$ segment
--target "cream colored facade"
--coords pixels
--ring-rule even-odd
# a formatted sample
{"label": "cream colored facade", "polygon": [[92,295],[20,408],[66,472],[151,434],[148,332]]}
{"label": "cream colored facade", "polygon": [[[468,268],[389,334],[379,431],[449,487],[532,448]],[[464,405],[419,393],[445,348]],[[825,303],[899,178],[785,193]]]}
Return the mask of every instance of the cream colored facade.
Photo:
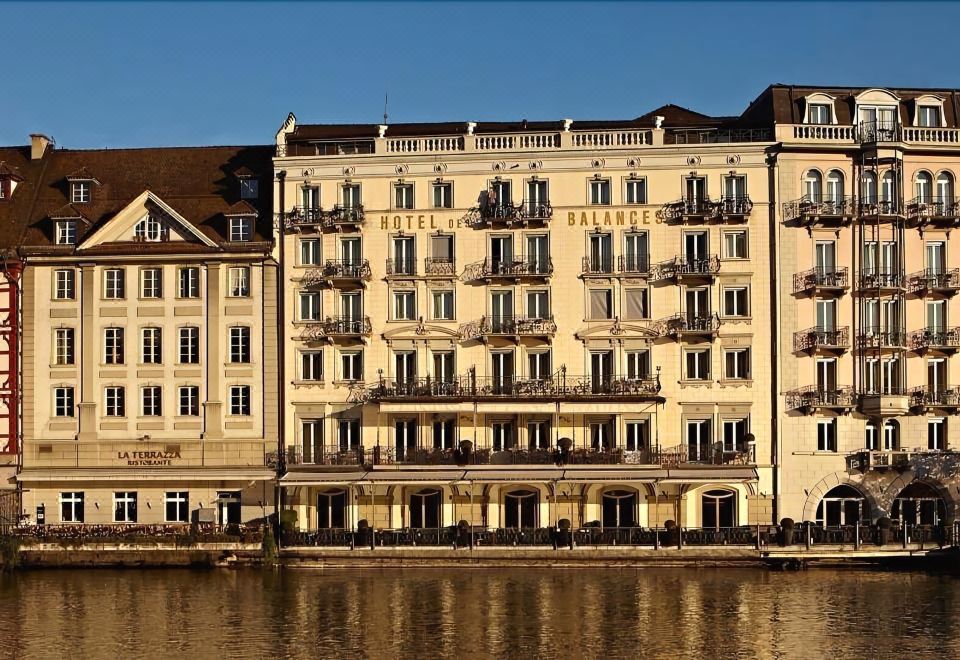
{"label": "cream colored facade", "polygon": [[[769,252],[770,205],[765,143],[664,145],[664,129],[578,130],[576,120],[551,130],[477,134],[467,122],[455,132],[391,138],[392,126],[379,127],[361,140],[301,138],[292,115],[278,135],[276,210],[284,221],[282,265],[285,296],[285,496],[302,529],[347,526],[366,520],[379,529],[447,525],[463,520],[488,527],[547,527],[566,517],[576,525],[619,517],[623,526],[661,526],[669,518],[687,526],[766,524],[772,520],[771,398]],[[664,207],[684,197],[690,177],[714,203],[731,196],[749,197],[753,209],[705,216]],[[485,217],[479,198],[491,189],[505,202],[505,183],[523,218]],[[322,374],[304,375],[304,353],[321,352]],[[344,373],[344,354],[362,353],[362,373]],[[563,437],[572,440],[571,459],[557,464],[553,453]],[[741,369],[726,371],[729,352],[748,351]],[[347,337],[336,316],[361,320]],[[356,277],[342,277],[343,259],[354,259]],[[462,441],[471,441],[472,458],[456,458]],[[701,379],[684,369],[694,359],[702,360]],[[362,221],[339,207],[362,204]],[[435,298],[452,293],[449,315]]]}

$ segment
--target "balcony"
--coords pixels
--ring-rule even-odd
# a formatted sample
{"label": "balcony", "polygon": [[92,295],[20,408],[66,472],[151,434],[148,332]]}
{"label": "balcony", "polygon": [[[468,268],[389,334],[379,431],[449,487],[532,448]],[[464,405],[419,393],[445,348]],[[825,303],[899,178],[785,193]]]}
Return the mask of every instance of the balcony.
{"label": "balcony", "polygon": [[308,287],[322,285],[341,288],[352,286],[361,286],[366,282],[370,281],[372,275],[368,260],[327,260],[322,267],[308,270],[300,280],[302,287]]}
{"label": "balcony", "polygon": [[796,200],[783,204],[783,216],[784,222],[791,223],[806,227],[831,227],[835,228],[849,225],[856,214],[856,201],[854,197],[850,196],[833,199],[812,198],[808,195]]}
{"label": "balcony", "polygon": [[308,321],[298,321],[303,327],[299,338],[304,341],[318,341],[325,340],[329,342],[340,340],[362,339],[369,337],[372,333],[372,323],[368,316],[361,317],[328,317],[324,320]]}
{"label": "balcony", "polygon": [[284,215],[284,226],[286,230],[302,231],[307,229],[315,231],[350,231],[359,229],[365,221],[363,205],[343,206],[339,205],[330,210],[325,210],[321,208],[299,207],[294,207]]}
{"label": "balcony", "polygon": [[960,410],[960,386],[948,386],[942,387],[921,386],[909,389],[910,403],[911,409],[920,414],[925,414],[929,412],[938,412],[944,414],[957,414]]}
{"label": "balcony", "polygon": [[844,267],[833,270],[825,270],[821,268],[814,268],[794,275],[794,294],[814,295],[821,297],[842,295],[849,287],[848,269]]}
{"label": "balcony", "polygon": [[726,445],[722,442],[710,443],[689,443],[667,448],[657,448],[651,451],[651,463],[663,466],[678,466],[686,464],[705,465],[750,465],[756,463],[755,446],[745,442],[741,441],[733,445]]}
{"label": "balcony", "polygon": [[702,223],[716,216],[716,204],[707,197],[691,199],[683,198],[677,201],[666,204],[660,210],[659,214],[666,223],[675,223],[680,222],[693,224]]}
{"label": "balcony", "polygon": [[345,445],[333,444],[319,446],[298,448],[288,447],[284,456],[286,466],[347,466],[364,465],[364,449],[360,446],[349,447]]}
{"label": "balcony", "polygon": [[607,259],[598,259],[591,257],[582,257],[581,278],[604,278],[624,276],[645,277],[649,275],[650,271],[649,257],[645,254],[641,255],[621,255],[614,261],[612,257]]}
{"label": "balcony", "polygon": [[953,354],[960,348],[960,326],[951,328],[928,328],[910,332],[908,339],[910,351],[920,354],[930,352],[942,354]]}
{"label": "balcony", "polygon": [[856,349],[881,349],[900,350],[907,348],[907,336],[905,331],[901,330],[893,330],[869,328],[864,328],[857,334]]}
{"label": "balcony", "polygon": [[557,326],[552,316],[543,318],[539,317],[507,316],[485,316],[478,320],[460,325],[459,333],[462,341],[478,340],[485,342],[491,338],[507,338],[518,342],[522,338],[534,338],[547,341],[556,334]]}
{"label": "balcony", "polygon": [[859,199],[859,215],[866,219],[881,222],[892,222],[904,218],[904,211],[900,202],[891,200]]}
{"label": "balcony", "polygon": [[806,414],[814,414],[821,411],[831,411],[840,413],[847,412],[853,408],[855,401],[855,397],[852,387],[846,386],[839,386],[832,389],[824,389],[816,385],[812,385],[793,390],[786,393],[786,399],[787,409],[800,411]]}
{"label": "balcony", "polygon": [[893,417],[907,414],[910,409],[910,397],[904,389],[898,386],[893,386],[882,392],[869,392],[861,395],[859,405],[860,412],[871,417]]}
{"label": "balcony", "polygon": [[894,121],[880,120],[874,121],[866,121],[860,122],[856,129],[856,140],[862,144],[869,144],[900,141],[902,136],[901,128],[898,122]]}
{"label": "balcony", "polygon": [[928,269],[912,273],[907,276],[908,288],[909,293],[921,297],[935,295],[947,297],[955,295],[960,289],[960,267],[944,271],[937,269]]}
{"label": "balcony", "polygon": [[716,216],[719,220],[727,222],[743,222],[747,220],[752,211],[753,203],[751,199],[747,196],[741,196],[737,197],[723,197],[716,206]]}
{"label": "balcony", "polygon": [[814,327],[794,333],[794,352],[811,354],[841,354],[850,348],[849,326],[832,328]]}
{"label": "balcony", "polygon": [[447,257],[428,257],[424,259],[424,276],[428,278],[450,279],[456,277],[455,259]]}
{"label": "balcony", "polygon": [[906,279],[901,272],[885,270],[881,271],[873,269],[866,269],[859,272],[857,280],[857,287],[859,291],[869,290],[873,293],[894,293],[901,292],[906,290]]}
{"label": "balcony", "polygon": [[717,335],[721,323],[717,314],[697,315],[677,314],[655,322],[651,328],[660,335],[674,339],[690,341],[712,341]]}
{"label": "balcony", "polygon": [[908,226],[915,227],[929,226],[948,229],[960,225],[960,201],[954,197],[931,197],[923,198],[917,197],[907,202],[907,216]]}
{"label": "balcony", "polygon": [[416,261],[412,259],[386,259],[386,276],[389,278],[407,278],[416,277],[417,274]]}
{"label": "balcony", "polygon": [[930,457],[956,458],[957,453],[952,451],[912,449],[913,450],[903,449],[899,450],[862,450],[851,454],[847,456],[848,469],[861,471],[894,469],[902,471],[908,469],[919,460]]}
{"label": "balcony", "polygon": [[525,279],[546,279],[552,276],[554,268],[551,258],[543,256],[527,257],[522,255],[506,259],[488,257],[482,261],[467,265],[463,277],[467,281],[513,281],[518,282]]}
{"label": "balcony", "polygon": [[680,255],[674,258],[656,264],[651,271],[651,281],[671,281],[682,282],[711,281],[716,273],[720,271],[720,259],[715,255],[708,255],[701,257]]}
{"label": "balcony", "polygon": [[476,228],[527,226],[546,226],[553,217],[553,209],[549,201],[541,201],[535,202],[525,201],[519,204],[504,202],[492,204],[482,204],[470,209],[464,220],[467,225]]}

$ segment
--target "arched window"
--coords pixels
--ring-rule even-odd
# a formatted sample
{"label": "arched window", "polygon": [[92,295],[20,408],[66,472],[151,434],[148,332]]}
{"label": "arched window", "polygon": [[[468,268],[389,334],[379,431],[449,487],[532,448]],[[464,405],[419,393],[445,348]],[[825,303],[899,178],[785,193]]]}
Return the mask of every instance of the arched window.
{"label": "arched window", "polygon": [[441,524],[441,492],[436,489],[424,489],[411,495],[409,504],[410,520],[409,527],[414,528],[439,528]]}
{"label": "arched window", "polygon": [[841,485],[833,488],[824,496],[818,506],[816,516],[816,523],[826,527],[854,525],[867,518],[866,511],[866,500],[860,492],[851,486]]}
{"label": "arched window", "polygon": [[633,491],[621,490],[604,491],[602,498],[602,522],[604,528],[613,527],[632,527],[636,526],[637,493]]}
{"label": "arched window", "polygon": [[808,170],[804,178],[804,195],[811,203],[820,203],[822,198],[822,176],[817,170]]}
{"label": "arched window", "polygon": [[930,485],[916,481],[911,483],[902,490],[895,499],[891,511],[891,518],[909,525],[939,525],[945,518],[945,502]]}
{"label": "arched window", "polygon": [[876,204],[877,200],[877,179],[874,172],[863,172],[861,184],[861,201],[865,204]]}
{"label": "arched window", "polygon": [[537,527],[538,492],[531,490],[516,490],[506,493],[504,500],[504,527],[509,528],[533,528]]}
{"label": "arched window", "polygon": [[894,450],[899,448],[899,423],[895,420],[888,420],[884,423],[883,430],[883,449],[886,451]]}
{"label": "arched window", "polygon": [[928,204],[932,201],[932,176],[927,172],[920,172],[916,175],[915,188],[917,203]]}
{"label": "arched window", "polygon": [[736,515],[736,493],[726,490],[708,490],[701,496],[701,527],[711,529],[717,529],[735,526]]}
{"label": "arched window", "polygon": [[943,205],[944,209],[949,211],[954,203],[954,180],[952,174],[948,172],[942,172],[938,174],[936,181],[936,201]]}
{"label": "arched window", "polygon": [[345,528],[346,514],[346,494],[344,490],[329,490],[318,494],[317,505],[317,525],[318,529],[341,529]]}
{"label": "arched window", "polygon": [[827,184],[826,188],[825,201],[830,202],[837,203],[841,202],[844,196],[844,176],[842,172],[838,170],[831,170],[827,176]]}
{"label": "arched window", "polygon": [[894,173],[890,170],[886,170],[882,176],[881,181],[881,201],[890,204],[896,201],[896,191]]}

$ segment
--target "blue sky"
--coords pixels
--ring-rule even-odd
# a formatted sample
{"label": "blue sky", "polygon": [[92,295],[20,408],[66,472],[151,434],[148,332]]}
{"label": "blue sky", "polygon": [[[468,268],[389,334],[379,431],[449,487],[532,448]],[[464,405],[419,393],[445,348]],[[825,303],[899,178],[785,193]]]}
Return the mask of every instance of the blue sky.
{"label": "blue sky", "polygon": [[769,83],[944,87],[960,86],[960,74],[954,45],[960,6],[951,4],[729,3],[372,3],[138,3],[0,4],[0,42],[5,61],[0,86],[0,144],[24,144],[29,132],[50,132],[61,146],[78,148],[161,145],[269,143],[289,110],[302,122],[380,122],[385,90],[389,93],[390,121],[628,118],[672,101],[707,113],[737,114]]}

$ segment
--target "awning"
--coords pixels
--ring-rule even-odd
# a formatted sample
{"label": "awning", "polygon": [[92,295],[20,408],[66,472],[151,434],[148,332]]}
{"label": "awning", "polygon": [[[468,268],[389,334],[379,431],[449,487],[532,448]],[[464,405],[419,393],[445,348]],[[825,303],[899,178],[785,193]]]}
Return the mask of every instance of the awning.
{"label": "awning", "polygon": [[626,470],[618,469],[616,470],[566,470],[562,481],[574,483],[615,482],[621,482],[628,481],[632,482],[651,483],[664,479],[667,475],[667,471],[662,469],[646,469]]}
{"label": "awning", "polygon": [[525,401],[521,400],[520,401],[502,402],[482,402],[477,404],[477,412],[480,414],[504,414],[508,415],[521,414],[551,414],[557,412],[557,407],[555,403],[549,402]]}
{"label": "awning", "polygon": [[705,483],[739,481],[755,481],[759,479],[756,469],[752,467],[725,467],[717,469],[704,468],[696,469],[670,469],[666,478],[659,481],[663,483],[674,483],[678,484],[691,483]]}
{"label": "awning", "polygon": [[[426,411],[423,403],[415,402],[383,402],[379,404],[379,410],[384,413],[417,413]],[[472,412],[473,408],[472,404],[459,402],[454,403],[444,402],[435,403],[431,402],[429,405],[429,412],[436,413]]]}
{"label": "awning", "polygon": [[16,478],[21,482],[72,482],[95,481],[127,482],[158,481],[272,481],[275,477],[275,472],[267,468],[235,469],[205,468],[189,469],[123,470],[109,469],[83,468],[77,469],[62,468],[58,469],[25,469]]}

